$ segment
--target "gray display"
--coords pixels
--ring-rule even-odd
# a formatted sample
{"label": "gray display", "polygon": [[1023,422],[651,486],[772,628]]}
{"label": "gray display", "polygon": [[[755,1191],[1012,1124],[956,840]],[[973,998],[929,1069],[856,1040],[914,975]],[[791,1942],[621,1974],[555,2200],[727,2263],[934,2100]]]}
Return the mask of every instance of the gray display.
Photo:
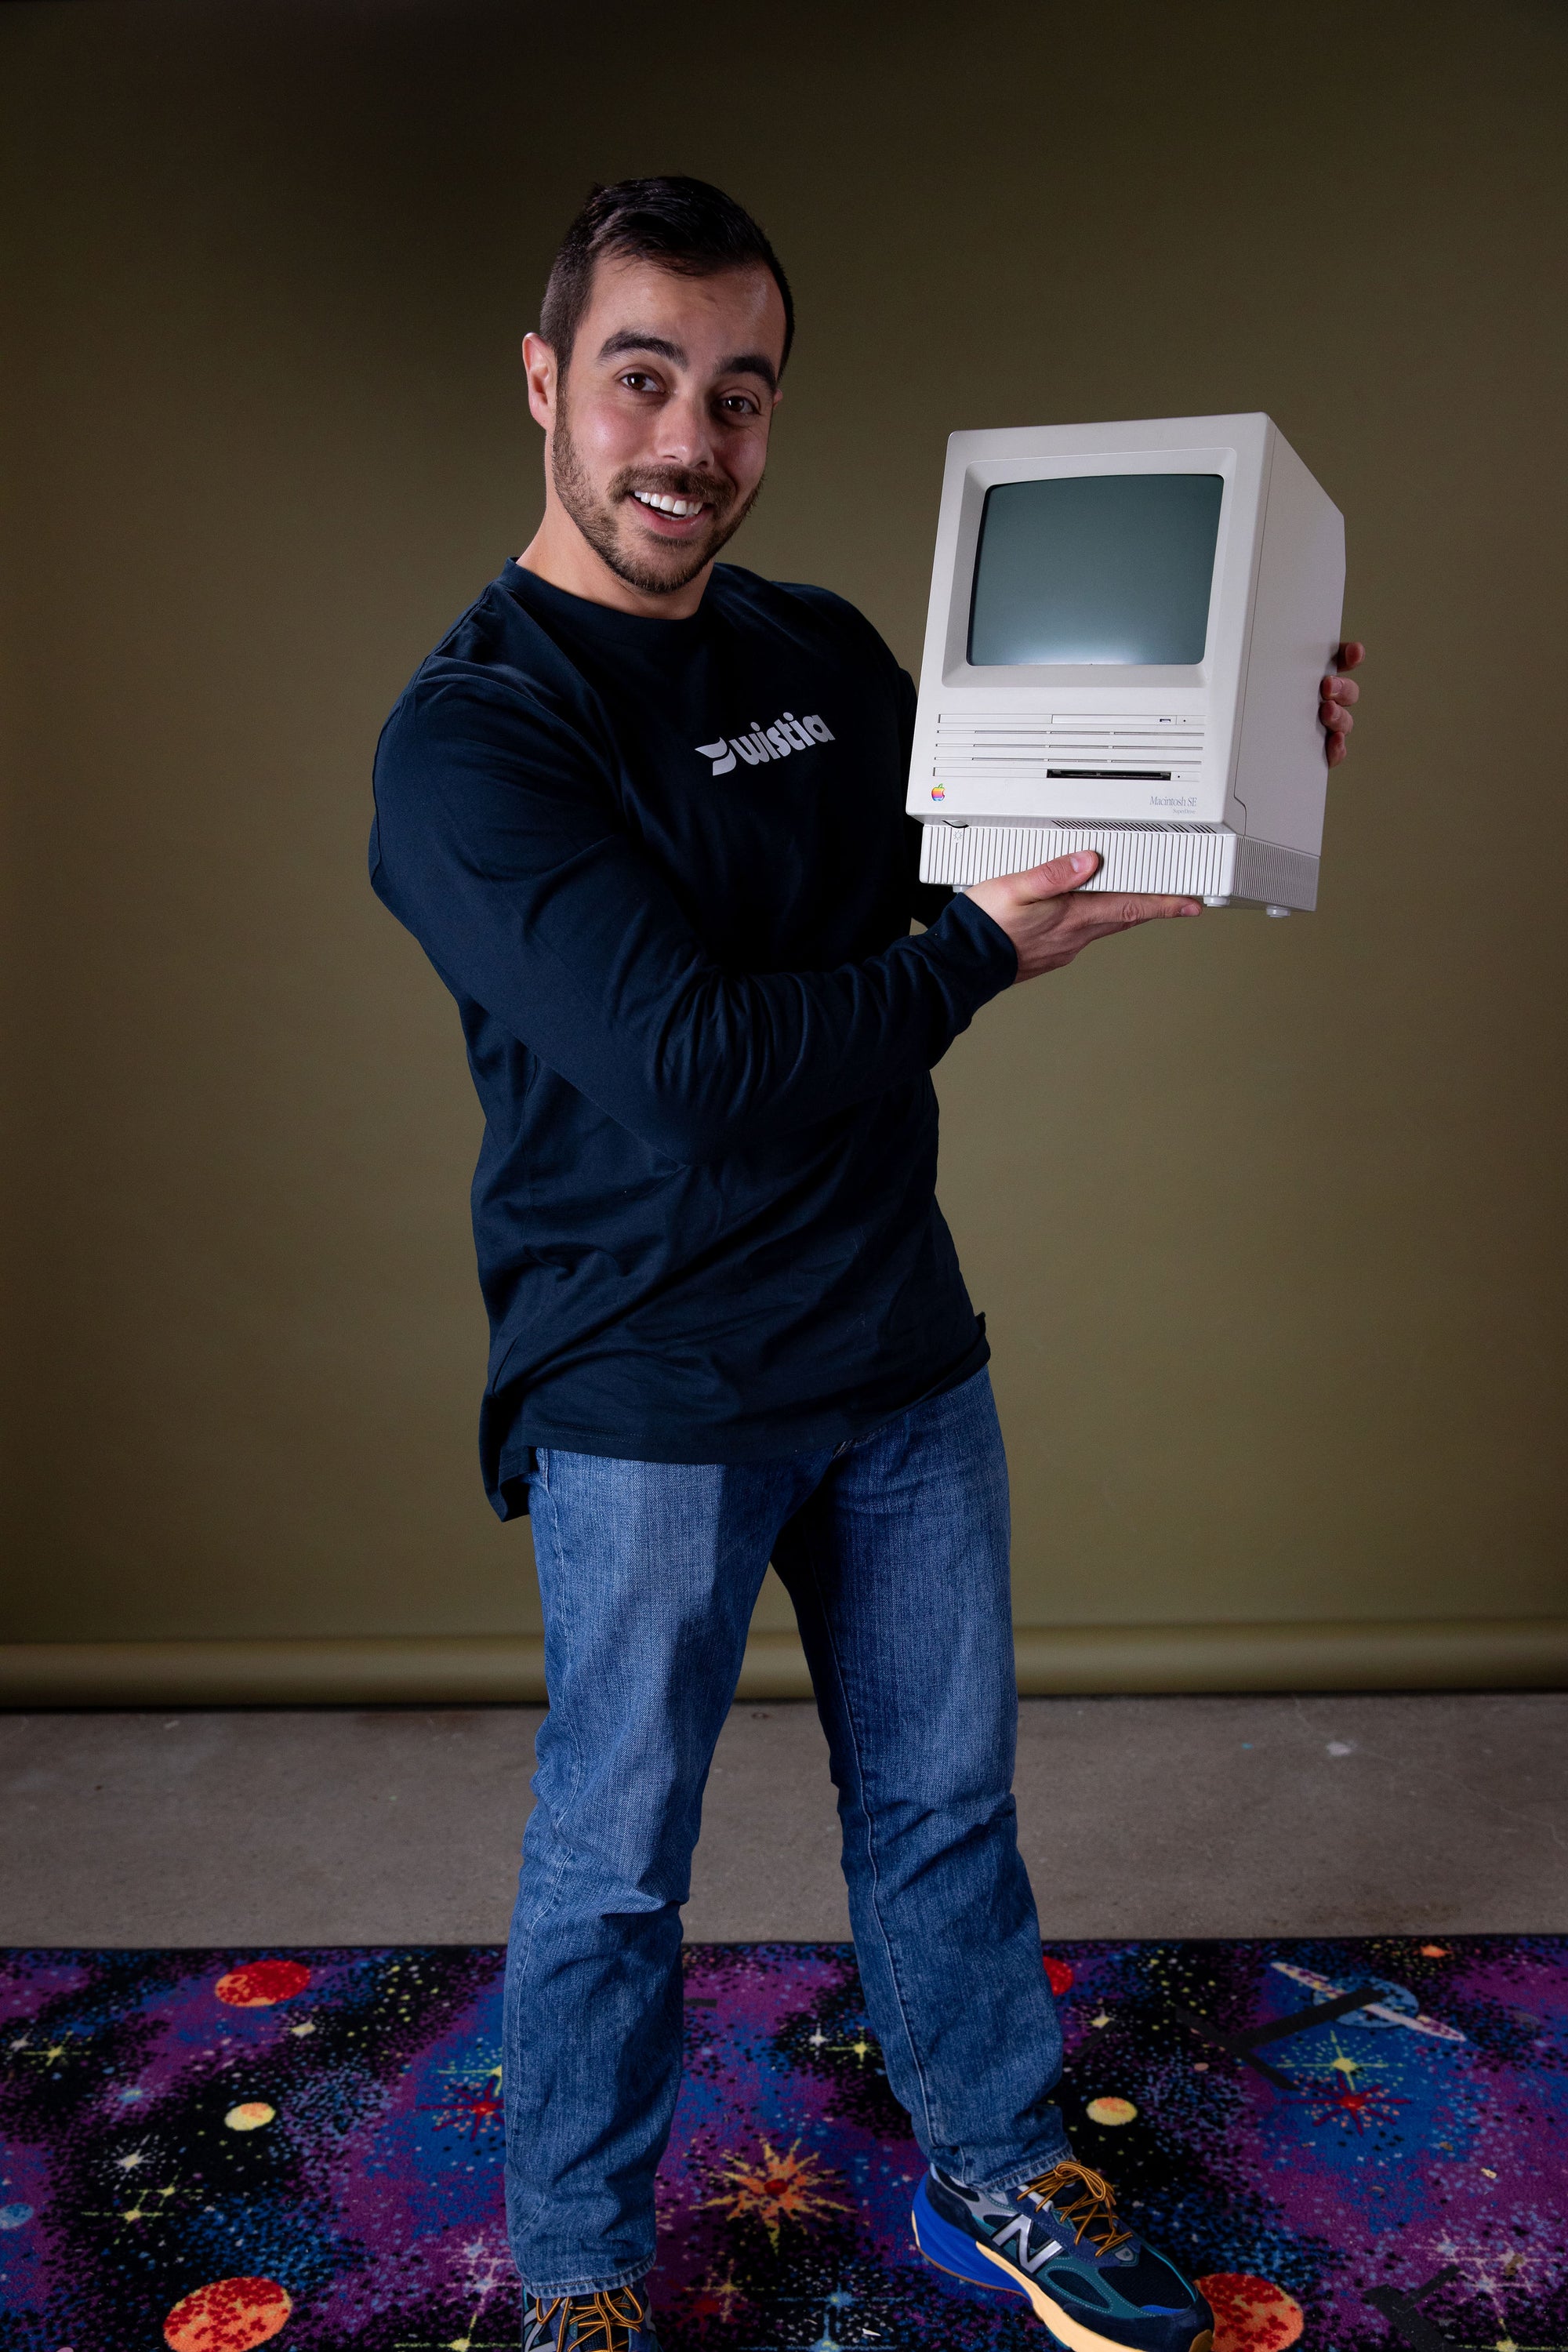
{"label": "gray display", "polygon": [[997,484],[986,494],[975,564],[967,656],[972,666],[1068,665],[1192,666],[1203,660],[1224,482],[1219,475],[1157,472],[1065,477]]}

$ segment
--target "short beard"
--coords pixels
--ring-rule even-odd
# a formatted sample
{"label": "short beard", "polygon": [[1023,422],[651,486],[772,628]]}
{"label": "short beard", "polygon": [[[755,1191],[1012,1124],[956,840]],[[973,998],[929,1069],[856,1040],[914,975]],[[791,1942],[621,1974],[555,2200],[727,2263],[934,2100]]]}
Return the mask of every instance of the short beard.
{"label": "short beard", "polygon": [[[657,595],[671,593],[689,584],[715,557],[743,523],[761,492],[761,479],[746,499],[736,502],[732,486],[722,478],[680,468],[628,467],[614,478],[604,499],[595,494],[571,435],[563,395],[554,425],[551,473],[558,499],[584,537],[619,579],[640,593]],[[623,499],[637,489],[675,497],[696,498],[711,504],[714,520],[704,541],[687,547],[670,543],[669,554],[678,561],[674,570],[655,570],[647,561],[624,551],[620,542]]]}

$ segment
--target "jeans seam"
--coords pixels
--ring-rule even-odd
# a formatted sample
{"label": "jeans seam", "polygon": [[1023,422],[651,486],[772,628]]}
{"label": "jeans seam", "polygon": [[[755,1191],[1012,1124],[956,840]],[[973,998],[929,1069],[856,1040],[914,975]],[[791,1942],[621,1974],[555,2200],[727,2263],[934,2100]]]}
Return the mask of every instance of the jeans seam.
{"label": "jeans seam", "polygon": [[[525,1977],[540,1927],[555,1906],[569,1860],[568,1841],[557,1827],[557,1855],[548,1888],[540,1906],[530,1918],[527,1938],[517,1967],[518,1979]],[[556,1565],[563,1595],[570,1593],[570,1580],[563,1572],[563,1539],[560,1516],[548,1479],[548,1465],[543,1465],[535,1489],[548,1503]],[[574,1801],[581,1784],[583,1767],[575,1733],[572,1731],[572,1775],[567,1800],[568,1807]],[[535,2206],[520,2226],[521,2231],[532,2228],[548,2200],[548,2183],[540,2189]],[[570,1633],[572,1621],[570,1599],[563,1601],[560,1620],[563,1632]],[[593,2284],[580,2289],[553,2288],[553,2293],[598,2291]],[[559,1815],[552,1815],[552,1823],[559,1823]],[[612,2284],[626,2284],[626,2280],[618,2279]]]}
{"label": "jeans seam", "polygon": [[875,1815],[868,1797],[866,1774],[858,1729],[816,1563],[816,1537],[814,1529],[808,1537],[807,1552],[812,1580],[817,1594],[824,1638],[843,1705],[844,1717],[853,1751],[861,1805],[867,1822],[867,1850],[870,1874],[870,1906],[880,1938],[915,2079],[919,2084],[927,2134],[931,2146],[942,2144],[931,2115],[929,2088],[911,2026],[892,1940],[887,1931],[879,1899],[880,1881],[876,1847]]}

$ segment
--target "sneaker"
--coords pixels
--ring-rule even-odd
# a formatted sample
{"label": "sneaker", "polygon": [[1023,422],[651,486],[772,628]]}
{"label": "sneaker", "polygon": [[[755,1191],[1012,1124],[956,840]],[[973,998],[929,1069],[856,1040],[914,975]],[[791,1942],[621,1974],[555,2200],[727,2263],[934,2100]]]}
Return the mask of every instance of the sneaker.
{"label": "sneaker", "polygon": [[917,2189],[912,2216],[917,2244],[927,2261],[973,2284],[1026,2296],[1058,2347],[1077,2352],[1213,2352],[1213,2315],[1194,2286],[1116,2219],[1113,2190],[1100,2176],[1069,2158],[1008,2194],[995,2195],[966,2187],[932,2167]]}
{"label": "sneaker", "polygon": [[629,2284],[610,2290],[550,2298],[529,2296],[525,2301],[521,2352],[658,2352],[658,2341],[648,2302],[637,2284]]}

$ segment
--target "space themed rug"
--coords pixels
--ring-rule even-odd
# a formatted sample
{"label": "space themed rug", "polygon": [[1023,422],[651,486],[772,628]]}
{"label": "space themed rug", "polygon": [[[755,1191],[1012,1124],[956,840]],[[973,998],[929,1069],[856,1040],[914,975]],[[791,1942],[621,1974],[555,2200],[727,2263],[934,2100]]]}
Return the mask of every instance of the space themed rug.
{"label": "space themed rug", "polygon": [[[17,1952],[0,1956],[0,2344],[27,2352],[243,2352],[278,2336],[281,2352],[512,2352],[521,2320],[502,2228],[499,1952],[491,1948],[271,1952]],[[1447,2346],[1468,2352],[1568,2352],[1568,1937],[1059,1944],[1044,1957],[1062,2009],[1068,2056],[1064,2104],[1079,2158],[1115,2180],[1130,2220],[1200,2278],[1216,2314],[1216,2352]],[[847,1946],[783,1944],[687,1948],[687,2075],[660,2185],[659,2327],[669,2352],[849,2352],[858,2347],[1037,2352],[1046,2337],[1022,2304],[965,2288],[921,2263],[907,2218],[920,2160],[889,2090]]]}

